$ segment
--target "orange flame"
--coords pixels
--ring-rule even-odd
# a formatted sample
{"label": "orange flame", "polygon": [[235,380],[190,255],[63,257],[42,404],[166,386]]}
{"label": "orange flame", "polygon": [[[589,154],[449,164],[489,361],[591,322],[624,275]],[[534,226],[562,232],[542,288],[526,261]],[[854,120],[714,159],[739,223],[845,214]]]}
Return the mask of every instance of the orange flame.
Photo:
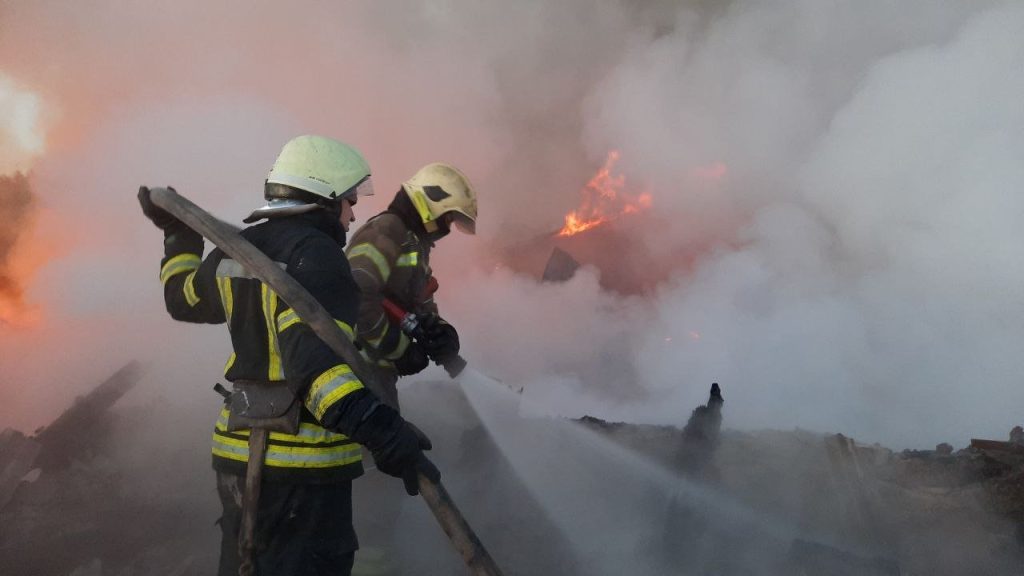
{"label": "orange flame", "polygon": [[613,150],[608,153],[606,161],[600,170],[594,175],[581,192],[583,199],[579,208],[568,213],[565,217],[564,225],[557,235],[563,237],[572,236],[593,228],[615,219],[622,215],[638,212],[651,206],[652,198],[648,192],[634,196],[624,191],[625,177],[620,174],[612,174],[612,168],[619,158],[619,151]]}

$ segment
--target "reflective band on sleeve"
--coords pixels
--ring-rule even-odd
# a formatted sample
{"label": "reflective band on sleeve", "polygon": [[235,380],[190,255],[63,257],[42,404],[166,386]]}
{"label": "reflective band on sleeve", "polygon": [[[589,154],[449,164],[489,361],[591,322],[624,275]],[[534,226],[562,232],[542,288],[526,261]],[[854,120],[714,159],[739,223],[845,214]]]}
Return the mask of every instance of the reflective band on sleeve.
{"label": "reflective band on sleeve", "polygon": [[419,253],[414,251],[402,254],[398,257],[396,262],[396,266],[403,267],[412,267],[417,266],[418,262],[418,257]]}
{"label": "reflective band on sleeve", "polygon": [[391,270],[386,258],[383,255],[376,247],[369,243],[363,243],[353,247],[348,253],[348,258],[351,260],[360,257],[365,257],[371,260],[379,271],[382,282],[386,283],[390,275]]}
{"label": "reflective band on sleeve", "polygon": [[293,325],[301,322],[301,320],[296,312],[292,308],[288,308],[277,316],[277,332],[281,333],[289,327]]}
{"label": "reflective band on sleeve", "polygon": [[194,282],[196,274],[196,270],[194,270],[186,277],[183,289],[186,302],[190,307],[194,307],[200,300],[199,296],[196,294]]}
{"label": "reflective band on sleeve", "polygon": [[351,392],[362,389],[363,385],[355,376],[347,364],[339,364],[326,371],[314,380],[307,394],[305,402],[306,406],[315,416],[319,421],[329,407]]}
{"label": "reflective band on sleeve", "polygon": [[335,322],[348,337],[350,341],[354,340],[354,332],[352,327],[348,324],[342,321],[335,319]]}
{"label": "reflective band on sleeve", "polygon": [[195,254],[185,253],[171,258],[161,267],[160,277],[161,283],[165,284],[172,277],[180,273],[193,271],[199,267],[201,263],[201,257]]}
{"label": "reflective band on sleeve", "polygon": [[399,340],[398,344],[393,352],[384,356],[389,360],[397,360],[403,356],[410,344],[410,340],[404,332],[400,332]]}

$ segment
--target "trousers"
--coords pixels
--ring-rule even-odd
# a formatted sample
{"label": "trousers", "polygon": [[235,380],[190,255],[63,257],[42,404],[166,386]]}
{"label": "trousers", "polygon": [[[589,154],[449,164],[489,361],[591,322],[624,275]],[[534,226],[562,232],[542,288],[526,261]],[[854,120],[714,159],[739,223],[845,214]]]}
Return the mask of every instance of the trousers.
{"label": "trousers", "polygon": [[[351,481],[322,484],[271,482],[263,480],[256,522],[256,548],[255,571],[257,576],[350,576],[358,543],[352,523],[352,502]],[[217,471],[217,490],[224,511],[219,522],[222,535],[218,576],[237,576],[240,562],[238,554],[238,537],[242,514],[241,505],[245,482],[244,477]]]}

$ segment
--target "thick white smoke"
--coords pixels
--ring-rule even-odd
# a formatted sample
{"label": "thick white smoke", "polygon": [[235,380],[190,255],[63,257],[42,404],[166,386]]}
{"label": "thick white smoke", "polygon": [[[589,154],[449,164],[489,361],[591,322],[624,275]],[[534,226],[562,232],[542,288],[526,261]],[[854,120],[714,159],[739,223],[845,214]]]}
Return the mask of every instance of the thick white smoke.
{"label": "thick white smoke", "polygon": [[[162,316],[155,276],[160,238],[138,214],[132,195],[139,184],[171,185],[235,222],[258,200],[260,183],[281,142],[297,132],[322,132],[361,146],[375,168],[379,197],[361,207],[365,218],[382,207],[403,179],[426,161],[447,160],[467,171],[482,191],[480,237],[445,239],[436,252],[443,310],[460,328],[469,360],[519,386],[549,412],[679,422],[715,379],[730,399],[728,425],[827,428],[899,445],[1002,435],[1016,421],[1019,318],[1020,238],[1012,222],[1019,213],[1021,126],[1020,8],[1010,3],[939,4],[928,2],[630,3],[604,2],[485,4],[458,2],[277,6],[181,6],[178,11],[102,2],[83,11],[46,3],[1,7],[0,69],[37,93],[44,104],[59,112],[45,156],[34,166],[33,183],[49,215],[38,241],[59,235],[63,249],[27,290],[58,324],[32,333],[5,334],[4,370],[32,383],[22,390],[52,390],[45,383],[97,380],[130,356],[163,358],[179,353],[163,337],[196,353],[213,380],[227,350],[222,334],[174,326]],[[555,228],[578,200],[577,190],[613,147],[631,180],[647,182],[664,227],[633,230],[675,275],[646,300],[600,291],[591,271],[559,287],[492,270],[491,250]],[[58,408],[35,403],[21,391],[11,421],[41,423]],[[59,366],[28,353],[58,345],[80,354],[73,366]],[[728,169],[716,186],[700,186],[691,175],[718,162]],[[677,268],[678,256],[697,247],[697,265]]]}

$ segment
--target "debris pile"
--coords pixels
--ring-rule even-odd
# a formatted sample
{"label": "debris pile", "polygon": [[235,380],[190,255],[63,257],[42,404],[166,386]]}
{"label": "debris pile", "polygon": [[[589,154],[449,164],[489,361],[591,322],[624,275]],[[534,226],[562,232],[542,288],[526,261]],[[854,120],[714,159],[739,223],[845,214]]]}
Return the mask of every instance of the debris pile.
{"label": "debris pile", "polygon": [[9,428],[0,433],[0,574],[100,576],[188,576],[205,572],[196,564],[195,543],[188,540],[193,520],[186,511],[176,508],[166,494],[154,493],[144,500],[135,496],[146,489],[126,477],[124,466],[115,461],[127,435],[139,432],[138,427],[113,407],[135,385],[141,373],[138,364],[130,362],[77,401],[50,424],[30,436]]}
{"label": "debris pile", "polygon": [[666,542],[662,549],[666,566],[703,573],[749,574],[749,566],[740,559],[755,552],[769,557],[768,574],[867,575],[930,574],[1013,574],[1024,558],[1024,447],[1017,427],[1008,442],[972,439],[970,446],[960,450],[941,444],[934,450],[896,452],[878,445],[862,445],[841,434],[825,435],[800,430],[745,432],[726,430],[714,435],[720,422],[714,401],[695,409],[684,427],[612,423],[588,416],[581,423],[671,468],[719,493],[734,497],[753,512],[778,525],[748,542],[734,530],[720,528],[710,511],[688,506],[678,497],[667,504]]}
{"label": "debris pile", "polygon": [[[861,444],[846,436],[795,430],[740,431],[729,428],[728,390],[714,386],[705,402],[680,418],[676,425],[653,426],[582,418],[577,424],[673,473],[681,490],[646,494],[643,520],[653,537],[640,539],[635,551],[638,574],[803,575],[868,576],[990,574],[1014,574],[1024,558],[1024,434],[1015,428],[1008,441],[974,440],[962,450],[940,445],[934,450],[897,452],[881,446]],[[179,427],[170,434],[171,452],[153,445],[160,436],[141,433],[154,425],[152,413],[131,417],[113,405],[137,381],[138,368],[130,364],[78,401],[50,425],[31,436],[12,430],[0,431],[0,573],[48,576],[196,576],[214,572],[220,534],[214,523],[219,513],[203,441],[207,424],[197,424],[194,439]],[[538,471],[516,469],[453,382],[418,382],[403,392],[413,419],[423,422],[436,446],[432,455],[480,534],[510,574],[591,574],[597,560],[579,553],[578,537],[563,530],[572,524],[539,503],[524,478]],[[464,568],[417,499],[405,499],[392,553],[402,573],[461,573]],[[569,467],[555,471],[581,484],[606,482],[605,474],[588,477]],[[145,460],[123,457],[124,438],[134,438],[134,450],[154,453]],[[355,482],[357,531],[373,507],[359,505],[360,481]],[[591,531],[614,532],[623,526],[580,526],[585,538]],[[144,475],[132,466],[167,466]],[[633,487],[615,485],[611,493]]]}

